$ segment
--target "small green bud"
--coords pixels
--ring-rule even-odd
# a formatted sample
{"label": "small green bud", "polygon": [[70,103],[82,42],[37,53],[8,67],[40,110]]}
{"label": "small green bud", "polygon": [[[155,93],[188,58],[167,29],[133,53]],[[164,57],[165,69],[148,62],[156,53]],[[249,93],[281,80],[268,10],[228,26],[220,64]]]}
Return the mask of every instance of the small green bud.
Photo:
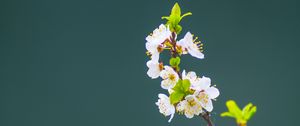
{"label": "small green bud", "polygon": [[182,28],[179,24],[182,19],[182,18],[193,14],[190,12],[186,13],[182,15],[181,14],[181,9],[178,3],[175,3],[175,4],[172,9],[171,12],[172,13],[168,16],[163,16],[162,19],[166,19],[167,21],[166,26],[167,24],[172,32],[176,32],[178,35],[182,29]]}
{"label": "small green bud", "polygon": [[171,58],[169,62],[172,67],[178,67],[180,63],[180,58],[178,57],[174,58]]}

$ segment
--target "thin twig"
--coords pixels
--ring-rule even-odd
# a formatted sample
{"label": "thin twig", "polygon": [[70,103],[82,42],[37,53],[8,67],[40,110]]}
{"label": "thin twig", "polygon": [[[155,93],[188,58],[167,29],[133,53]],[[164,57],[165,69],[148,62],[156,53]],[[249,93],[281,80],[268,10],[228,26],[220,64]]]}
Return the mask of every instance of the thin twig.
{"label": "thin twig", "polygon": [[[175,58],[180,55],[177,53],[176,46],[176,42],[175,37],[176,39],[176,33],[174,32],[173,31],[172,36],[170,39],[172,40],[170,40],[172,45],[173,46],[171,50],[170,49],[172,57]],[[208,126],[214,126],[213,123],[210,118],[210,113],[206,111],[201,115],[203,119],[207,122]],[[173,68],[177,73],[180,79],[182,79],[182,76],[179,70],[175,68]]]}

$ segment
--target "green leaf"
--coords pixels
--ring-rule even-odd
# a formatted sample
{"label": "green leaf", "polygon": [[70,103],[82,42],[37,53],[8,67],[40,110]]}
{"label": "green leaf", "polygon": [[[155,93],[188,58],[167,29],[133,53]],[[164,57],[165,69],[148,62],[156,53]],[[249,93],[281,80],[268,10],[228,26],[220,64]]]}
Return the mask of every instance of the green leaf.
{"label": "green leaf", "polygon": [[171,16],[178,17],[182,16],[181,15],[181,9],[178,3],[175,3],[175,4],[172,9],[171,14]]}
{"label": "green leaf", "polygon": [[242,115],[246,115],[253,105],[254,104],[250,103],[248,104],[244,107],[242,111]]}
{"label": "green leaf", "polygon": [[190,12],[189,12],[185,13],[185,14],[181,16],[181,19],[187,16],[189,16],[193,14]]}
{"label": "green leaf", "polygon": [[256,106],[252,106],[248,112],[244,115],[244,118],[247,120],[251,119],[251,118],[256,112],[257,111],[257,107]]}
{"label": "green leaf", "polygon": [[167,21],[166,26],[167,24],[172,32],[176,32],[178,34],[181,32],[182,28],[179,24],[182,19],[183,18],[187,16],[192,15],[192,13],[190,12],[184,13],[186,14],[181,15],[181,9],[178,3],[175,3],[175,4],[172,9],[171,12],[172,13],[168,16],[163,16],[162,19],[166,19]]}
{"label": "green leaf", "polygon": [[176,92],[176,91],[170,94],[170,100],[171,104],[175,104],[182,100],[185,94],[181,92]]}
{"label": "green leaf", "polygon": [[182,29],[183,28],[179,25],[175,25],[174,29],[177,34],[181,34],[180,33]]}
{"label": "green leaf", "polygon": [[228,112],[223,112],[222,114],[221,112],[221,117],[230,117],[234,118],[235,117],[232,113]]}
{"label": "green leaf", "polygon": [[171,58],[169,62],[172,67],[177,67],[180,63],[180,58],[178,57],[174,58]]}
{"label": "green leaf", "polygon": [[168,16],[164,16],[160,18],[163,19],[169,20],[169,17]]}
{"label": "green leaf", "polygon": [[188,79],[184,79],[182,82],[182,88],[184,92],[187,92],[189,89],[191,84],[189,80]]}
{"label": "green leaf", "polygon": [[237,118],[242,118],[242,111],[241,110],[235,102],[236,101],[230,100],[226,102],[226,105],[230,113],[231,113]]}
{"label": "green leaf", "polygon": [[220,115],[223,117],[230,117],[235,118],[238,124],[247,124],[247,122],[256,112],[257,111],[256,106],[255,106],[251,103],[247,104],[243,109],[242,111],[235,102],[236,101],[230,100],[226,102],[226,105],[228,109],[228,112],[225,112]]}
{"label": "green leaf", "polygon": [[182,85],[182,81],[183,80],[179,79],[175,86],[173,88],[174,91],[177,92],[182,92],[182,88],[181,90]]}

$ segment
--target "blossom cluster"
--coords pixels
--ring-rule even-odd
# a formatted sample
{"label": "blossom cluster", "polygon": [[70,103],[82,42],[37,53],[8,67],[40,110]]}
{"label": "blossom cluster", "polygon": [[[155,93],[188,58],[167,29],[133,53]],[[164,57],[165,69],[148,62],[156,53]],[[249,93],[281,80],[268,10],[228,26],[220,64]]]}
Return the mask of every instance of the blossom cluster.
{"label": "blossom cluster", "polygon": [[[168,93],[168,95],[162,93],[158,94],[159,99],[156,103],[159,109],[159,112],[166,116],[170,116],[169,122],[171,121],[175,113],[184,114],[188,118],[192,118],[196,115],[206,112],[211,112],[213,109],[213,105],[212,100],[215,100],[220,94],[218,89],[214,86],[212,86],[210,78],[204,76],[200,77],[193,71],[186,72],[185,70],[181,71],[179,67],[180,61],[180,56],[183,55],[188,54],[199,59],[203,59],[204,55],[202,52],[202,48],[203,44],[199,41],[188,31],[183,38],[177,41],[178,32],[168,24],[162,24],[151,33],[151,34],[146,37],[146,45],[147,53],[150,59],[146,64],[148,68],[147,74],[151,79],[161,78],[161,88],[166,90]],[[164,63],[160,61],[160,53],[165,50],[169,50],[172,57],[170,61],[169,65],[165,65]]]}

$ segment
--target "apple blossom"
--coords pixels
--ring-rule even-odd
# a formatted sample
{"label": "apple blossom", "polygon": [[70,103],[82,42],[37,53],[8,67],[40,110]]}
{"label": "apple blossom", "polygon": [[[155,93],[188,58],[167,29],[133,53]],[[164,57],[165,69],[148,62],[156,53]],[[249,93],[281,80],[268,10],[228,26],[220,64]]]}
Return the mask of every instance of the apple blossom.
{"label": "apple blossom", "polygon": [[168,66],[164,66],[164,71],[163,69],[160,73],[160,77],[163,79],[161,83],[161,87],[164,89],[168,90],[174,87],[176,84],[179,78],[178,74],[177,73],[172,67]]}
{"label": "apple blossom", "polygon": [[163,114],[165,116],[170,116],[170,120],[169,118],[168,122],[172,122],[171,121],[174,116],[175,112],[175,108],[170,102],[169,96],[168,98],[165,94],[159,94],[158,96],[159,98],[157,102],[156,103],[157,107],[158,105],[159,111],[159,112]]}
{"label": "apple blossom", "polygon": [[195,43],[194,44],[193,35],[189,32],[187,32],[183,39],[182,39],[176,43],[179,45],[183,48],[183,54],[186,54],[187,52],[194,57],[201,59],[205,58],[204,57],[204,54],[200,51],[200,47]]}
{"label": "apple blossom", "polygon": [[159,57],[159,53],[163,50],[164,46],[162,43],[169,39],[171,35],[171,30],[170,32],[169,27],[166,27],[166,26],[162,24],[158,27],[160,28],[155,29],[152,34],[148,35],[146,38],[146,48],[151,55],[151,59],[153,60],[157,60],[158,62]]}

